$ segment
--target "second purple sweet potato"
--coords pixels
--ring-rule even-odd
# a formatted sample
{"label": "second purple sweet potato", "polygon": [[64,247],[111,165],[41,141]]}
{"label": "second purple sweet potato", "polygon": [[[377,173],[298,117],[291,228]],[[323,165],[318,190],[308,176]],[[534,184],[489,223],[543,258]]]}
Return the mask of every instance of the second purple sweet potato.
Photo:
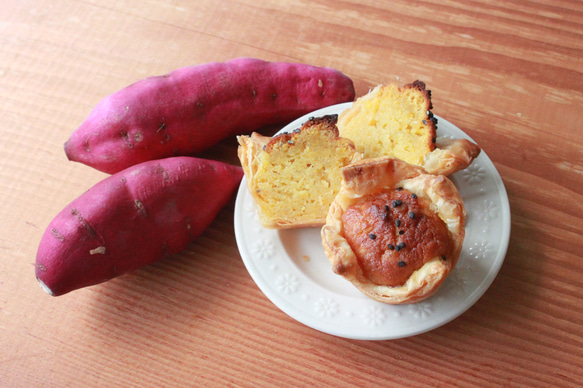
{"label": "second purple sweet potato", "polygon": [[97,284],[181,251],[207,228],[232,196],[243,175],[241,167],[214,161],[189,157],[172,157],[138,164],[102,180],[68,205],[52,220],[41,239],[36,258],[36,277],[46,292],[54,296],[62,295],[79,288]]}

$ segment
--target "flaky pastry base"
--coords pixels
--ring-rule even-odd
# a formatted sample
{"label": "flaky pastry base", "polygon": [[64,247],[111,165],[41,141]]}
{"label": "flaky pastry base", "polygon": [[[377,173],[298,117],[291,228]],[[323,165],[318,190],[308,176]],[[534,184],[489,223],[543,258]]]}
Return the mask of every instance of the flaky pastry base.
{"label": "flaky pastry base", "polygon": [[[422,168],[394,158],[377,158],[359,161],[342,169],[342,185],[340,191],[330,207],[325,226],[321,230],[322,243],[327,256],[335,273],[347,279],[363,293],[374,300],[388,304],[403,304],[420,302],[432,296],[439,288],[458,261],[465,234],[465,210],[461,196],[452,182],[446,176],[429,174]],[[386,190],[392,190],[400,186],[422,198],[429,199],[431,207],[445,223],[452,236],[452,252],[445,262],[438,257],[429,259],[420,269],[414,272],[402,286],[390,287],[373,283],[363,275],[355,254],[343,235],[342,215],[345,210],[364,196]]]}

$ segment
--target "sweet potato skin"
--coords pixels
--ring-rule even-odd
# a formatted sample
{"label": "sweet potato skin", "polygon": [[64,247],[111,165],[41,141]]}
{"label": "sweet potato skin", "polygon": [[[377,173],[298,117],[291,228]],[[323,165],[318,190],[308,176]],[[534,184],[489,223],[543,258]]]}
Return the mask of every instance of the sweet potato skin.
{"label": "sweet potato skin", "polygon": [[227,137],[250,132],[271,124],[290,121],[302,115],[323,107],[353,100],[355,96],[354,84],[349,77],[334,69],[295,63],[269,62],[252,58],[238,58],[226,62],[205,64],[178,69],[164,76],[150,77],[137,82],[107,97],[98,104],[65,144],[65,152],[69,160],[80,162],[107,173],[115,173],[132,165],[149,160],[182,155],[193,156]]}
{"label": "sweet potato skin", "polygon": [[41,240],[36,257],[36,277],[47,292],[55,297],[80,288],[97,284],[181,251],[207,228],[230,199],[243,175],[242,168],[221,162],[191,157],[172,157],[165,159],[141,163],[106,178],[91,188],[64,208],[48,226]]}

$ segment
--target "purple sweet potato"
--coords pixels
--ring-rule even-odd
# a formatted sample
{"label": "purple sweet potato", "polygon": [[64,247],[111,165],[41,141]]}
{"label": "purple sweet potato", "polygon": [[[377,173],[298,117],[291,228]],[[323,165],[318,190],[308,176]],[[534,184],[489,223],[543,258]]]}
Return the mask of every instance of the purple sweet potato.
{"label": "purple sweet potato", "polygon": [[302,115],[323,107],[354,100],[355,92],[352,80],[342,73],[334,69],[294,63],[272,62],[249,58],[240,58],[222,63],[211,63],[178,69],[164,76],[150,77],[137,82],[107,97],[97,105],[80,127],[75,130],[65,145],[65,153],[70,160],[80,162],[107,173],[115,173],[132,165],[149,160],[182,155],[193,156],[225,138],[257,130],[264,126],[290,121]]}
{"label": "purple sweet potato", "polygon": [[145,162],[131,167],[108,177],[91,188],[64,208],[48,226],[41,240],[36,259],[36,276],[44,290],[55,297],[73,290],[103,282],[181,251],[207,228],[232,196],[243,175],[241,167],[220,162],[190,157],[172,157],[165,159]]}

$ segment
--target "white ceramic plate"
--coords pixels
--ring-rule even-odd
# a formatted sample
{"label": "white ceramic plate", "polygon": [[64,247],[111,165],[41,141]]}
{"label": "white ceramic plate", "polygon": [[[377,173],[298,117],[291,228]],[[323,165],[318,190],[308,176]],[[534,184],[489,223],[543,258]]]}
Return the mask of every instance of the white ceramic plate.
{"label": "white ceramic plate", "polygon": [[[322,332],[351,339],[378,340],[396,339],[424,333],[450,322],[471,307],[487,290],[496,276],[505,258],[510,234],[510,213],[508,199],[502,180],[488,156],[483,151],[469,168],[451,176],[463,197],[467,213],[466,236],[458,264],[441,288],[432,298],[416,304],[394,306],[376,302],[363,295],[348,281],[332,272],[322,247],[319,228],[288,230],[272,230],[263,228],[259,223],[253,200],[248,190],[245,177],[241,183],[235,205],[235,235],[242,259],[251,276],[263,293],[279,308],[297,321]],[[318,110],[302,117],[283,128],[280,132],[289,132],[299,127],[311,117],[340,113],[353,103],[345,103]],[[438,137],[470,138],[456,126],[438,117]]]}

